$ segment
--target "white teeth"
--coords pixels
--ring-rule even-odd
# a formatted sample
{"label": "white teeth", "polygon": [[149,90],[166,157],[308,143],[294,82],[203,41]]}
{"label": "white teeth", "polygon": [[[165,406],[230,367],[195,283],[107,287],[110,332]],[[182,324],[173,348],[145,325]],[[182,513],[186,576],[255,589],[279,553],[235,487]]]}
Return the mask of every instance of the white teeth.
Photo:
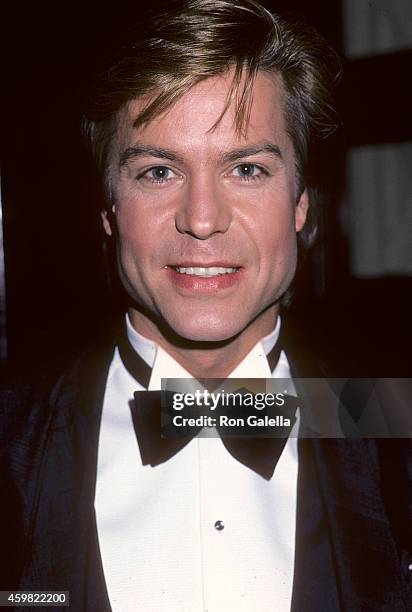
{"label": "white teeth", "polygon": [[211,277],[219,275],[227,274],[235,272],[238,268],[213,267],[175,267],[176,271],[182,274],[192,275],[196,276],[207,277]]}

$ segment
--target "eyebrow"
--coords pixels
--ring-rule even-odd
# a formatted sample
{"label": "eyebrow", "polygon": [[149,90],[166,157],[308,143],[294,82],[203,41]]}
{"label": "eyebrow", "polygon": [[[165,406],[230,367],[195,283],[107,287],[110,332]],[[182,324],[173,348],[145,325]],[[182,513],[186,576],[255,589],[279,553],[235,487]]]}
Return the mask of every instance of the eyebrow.
{"label": "eyebrow", "polygon": [[164,159],[175,162],[183,162],[183,158],[173,151],[168,149],[141,144],[136,144],[127,148],[121,155],[119,164],[120,168],[124,167],[129,161],[140,157],[147,156],[155,157],[160,159]]}
{"label": "eyebrow", "polygon": [[270,143],[263,143],[259,144],[237,149],[224,154],[222,157],[222,159],[225,163],[237,161],[241,159],[246,157],[253,156],[260,153],[269,153],[279,159],[283,161],[283,157],[280,149],[277,145]]}
{"label": "eyebrow", "polygon": [[[149,156],[168,160],[174,162],[183,162],[183,158],[174,151],[160,147],[136,143],[121,153],[119,165],[121,169],[130,161],[145,156]],[[269,153],[279,159],[284,160],[279,146],[271,143],[262,143],[233,150],[222,155],[222,162],[227,163],[232,162],[261,153]]]}

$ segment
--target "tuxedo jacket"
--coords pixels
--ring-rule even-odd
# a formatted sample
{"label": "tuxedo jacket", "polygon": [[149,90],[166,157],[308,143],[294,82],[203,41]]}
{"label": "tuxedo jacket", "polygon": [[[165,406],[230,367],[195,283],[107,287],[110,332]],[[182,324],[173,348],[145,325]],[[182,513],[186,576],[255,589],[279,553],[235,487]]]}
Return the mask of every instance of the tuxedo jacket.
{"label": "tuxedo jacket", "polygon": [[[115,343],[111,336],[63,369],[38,375],[34,382],[13,384],[2,391],[0,407],[1,499],[1,555],[0,590],[64,590],[70,592],[70,610],[104,612],[110,610],[99,550],[94,506],[99,428],[106,381]],[[368,611],[405,612],[412,610],[412,544],[411,540],[412,508],[412,461],[409,440],[337,439],[300,439],[298,443],[299,464],[295,564],[292,603],[292,612],[364,612]],[[300,363],[296,351],[285,349],[293,372],[298,362],[300,376],[320,375]],[[136,593],[136,611],[143,612],[140,607]]]}

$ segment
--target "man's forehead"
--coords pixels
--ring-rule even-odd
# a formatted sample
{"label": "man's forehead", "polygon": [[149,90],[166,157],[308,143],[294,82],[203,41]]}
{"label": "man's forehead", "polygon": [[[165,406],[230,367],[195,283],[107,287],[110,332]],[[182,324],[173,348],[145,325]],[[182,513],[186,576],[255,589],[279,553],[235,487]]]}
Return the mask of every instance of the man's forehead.
{"label": "man's forehead", "polygon": [[126,105],[119,117],[118,126],[118,134],[122,140],[150,134],[158,133],[159,137],[172,135],[169,130],[169,125],[173,123],[173,134],[177,140],[188,132],[207,135],[216,132],[233,133],[242,144],[254,138],[253,133],[257,132],[274,134],[285,131],[285,120],[283,108],[284,90],[281,77],[273,73],[259,72],[254,80],[243,123],[240,127],[238,121],[239,102],[243,91],[243,82],[229,100],[233,81],[233,74],[231,70],[228,73],[202,80],[182,95],[164,111],[156,115],[143,125],[139,125],[139,116],[157,97],[157,92],[152,92],[131,101]]}

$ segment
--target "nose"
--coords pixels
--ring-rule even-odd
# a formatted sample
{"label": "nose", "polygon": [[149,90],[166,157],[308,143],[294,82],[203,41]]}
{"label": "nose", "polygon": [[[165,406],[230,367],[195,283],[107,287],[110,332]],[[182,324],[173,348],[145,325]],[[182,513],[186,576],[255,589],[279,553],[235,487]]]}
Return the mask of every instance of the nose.
{"label": "nose", "polygon": [[214,234],[219,233],[225,233],[230,226],[232,217],[230,204],[218,187],[212,177],[199,176],[189,182],[187,186],[186,192],[176,211],[175,218],[176,229],[181,233],[189,234],[200,240],[205,240]]}

